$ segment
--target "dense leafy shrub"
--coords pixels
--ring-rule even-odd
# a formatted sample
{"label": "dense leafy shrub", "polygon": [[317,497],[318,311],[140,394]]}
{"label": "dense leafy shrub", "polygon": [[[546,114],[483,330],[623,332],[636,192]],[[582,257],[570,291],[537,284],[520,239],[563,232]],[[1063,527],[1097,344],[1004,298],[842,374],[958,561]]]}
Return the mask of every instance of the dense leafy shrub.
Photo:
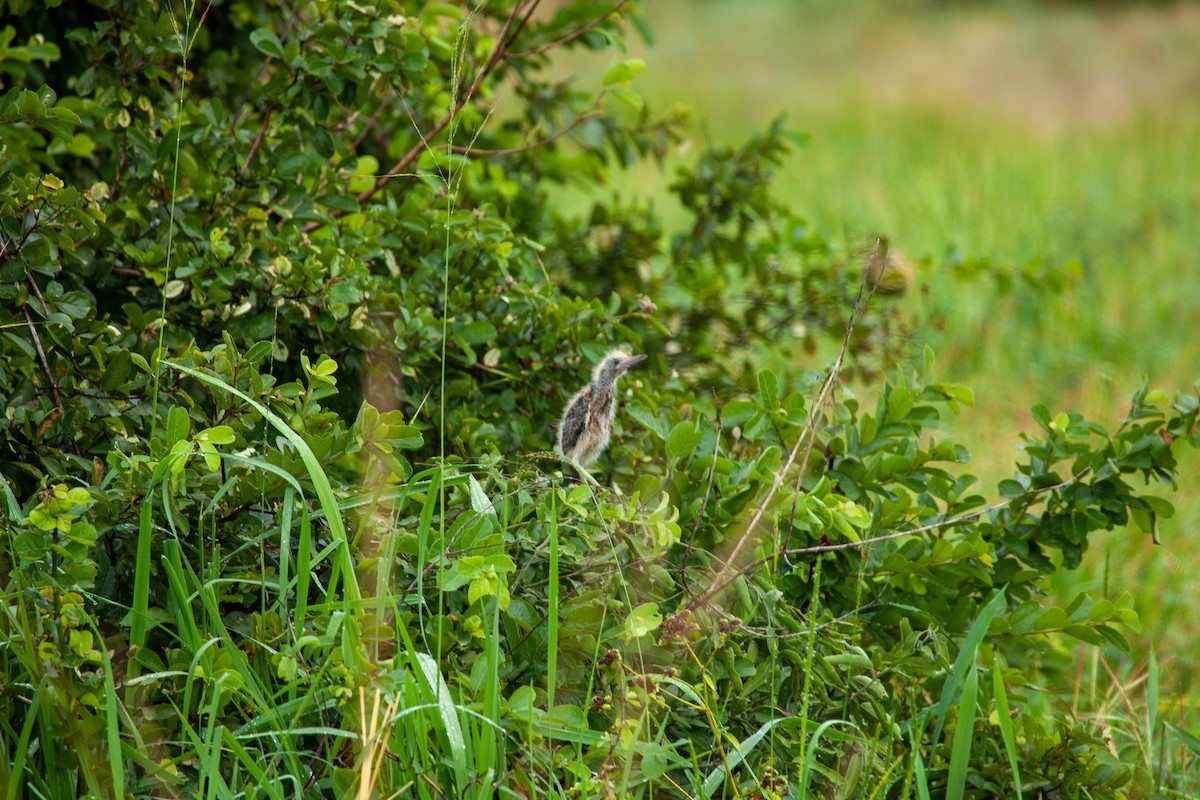
{"label": "dense leafy shrub", "polygon": [[[1062,610],[1043,604],[1043,577],[1077,564],[1092,532],[1171,513],[1168,503],[1134,490],[1132,477],[1171,481],[1176,442],[1196,443],[1197,397],[1140,392],[1118,430],[1038,407],[1022,461],[992,507],[963,470],[967,449],[937,434],[939,422],[970,402],[970,390],[938,381],[933,365],[896,367],[904,322],[893,302],[907,282],[870,280],[769,192],[772,174],[795,140],[780,122],[735,148],[706,149],[672,184],[689,223],[667,231],[647,201],[596,192],[610,169],[667,154],[684,121],[653,116],[633,89],[642,62],[618,58],[591,90],[556,75],[550,61],[561,48],[620,49],[628,23],[644,29],[633,4],[501,2],[478,6],[412,4],[171,7],[111,0],[50,10],[10,1],[0,37],[0,395],[3,399],[3,737],[8,794],[341,796],[350,790],[414,796],[804,796],[811,788],[903,798],[923,789],[1009,794],[1017,782],[1046,796],[1116,795],[1146,783],[1149,773],[1038,688],[1060,666],[1064,637],[1121,649],[1136,620],[1125,601],[1082,597]],[[559,410],[601,354],[615,343],[653,355],[629,387],[603,494],[573,484],[545,457]],[[870,413],[837,384],[849,373],[883,383]],[[563,197],[582,188],[596,197],[583,215],[568,212]],[[814,353],[837,366],[813,371]]]}

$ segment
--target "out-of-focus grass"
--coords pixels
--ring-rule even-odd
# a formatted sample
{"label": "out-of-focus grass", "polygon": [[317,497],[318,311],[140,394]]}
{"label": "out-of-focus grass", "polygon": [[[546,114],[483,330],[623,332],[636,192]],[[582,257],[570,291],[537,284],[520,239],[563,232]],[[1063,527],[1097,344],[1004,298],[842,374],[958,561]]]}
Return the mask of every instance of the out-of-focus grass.
{"label": "out-of-focus grass", "polygon": [[[734,143],[781,111],[811,139],[786,167],[779,191],[829,237],[852,250],[881,233],[922,266],[912,299],[914,316],[943,320],[916,332],[937,349],[943,378],[973,386],[978,402],[957,424],[954,434],[977,455],[973,470],[991,484],[1011,470],[1020,431],[1032,428],[1027,408],[1041,401],[1055,412],[1076,410],[1115,428],[1143,375],[1165,391],[1190,388],[1200,373],[1200,104],[1199,9],[1180,5],[1096,11],[1087,7],[1011,5],[947,8],[907,4],[714,0],[684,3],[650,3],[647,11],[659,43],[634,55],[645,58],[650,70],[634,85],[657,107],[681,101],[694,109],[700,137]],[[1200,525],[1200,459],[1185,453],[1175,518],[1161,523],[1162,547],[1134,529],[1096,536],[1084,568],[1056,580],[1060,594],[1134,592],[1149,641],[1178,660],[1163,671],[1181,678],[1200,664],[1199,580],[1185,565]],[[1078,275],[1070,289],[1055,295],[1020,287],[1005,295],[986,277],[961,283],[946,267],[955,252],[1017,267],[1036,260]],[[639,167],[616,189],[653,195],[670,214],[669,176]]]}

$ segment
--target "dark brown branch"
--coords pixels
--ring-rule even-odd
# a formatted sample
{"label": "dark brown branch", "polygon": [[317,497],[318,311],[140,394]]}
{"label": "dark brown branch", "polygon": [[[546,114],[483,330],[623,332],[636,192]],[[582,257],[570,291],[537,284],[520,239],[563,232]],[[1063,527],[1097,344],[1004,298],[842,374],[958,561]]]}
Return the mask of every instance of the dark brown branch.
{"label": "dark brown branch", "polygon": [[521,59],[538,55],[561,46],[588,32],[617,12],[626,4],[629,0],[619,0],[614,7],[607,12],[577,30],[558,40],[527,51],[506,55],[510,59]]}
{"label": "dark brown branch", "polygon": [[237,174],[236,178],[240,179],[248,169],[265,136],[273,111],[273,105],[268,105],[264,112],[262,122],[258,133]]}
{"label": "dark brown branch", "polygon": [[382,99],[378,108],[364,124],[361,130],[351,143],[350,150],[356,150],[360,146],[363,140],[367,137],[377,124],[380,117],[390,104],[390,97],[386,97]]}

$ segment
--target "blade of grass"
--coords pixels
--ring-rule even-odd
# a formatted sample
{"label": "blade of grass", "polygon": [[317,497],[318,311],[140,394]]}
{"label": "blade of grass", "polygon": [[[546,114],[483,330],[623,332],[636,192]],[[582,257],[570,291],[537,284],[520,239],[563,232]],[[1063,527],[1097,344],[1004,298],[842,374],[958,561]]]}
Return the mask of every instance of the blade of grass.
{"label": "blade of grass", "polygon": [[498,756],[503,752],[502,741],[496,729],[502,730],[500,723],[500,691],[499,670],[500,654],[499,650],[500,632],[499,621],[500,613],[498,596],[491,596],[485,606],[490,625],[485,650],[487,676],[484,684],[483,707],[485,716],[492,724],[492,730],[482,726],[477,753],[477,769],[484,779],[475,796],[481,800],[492,797],[493,782],[499,766]]}
{"label": "blade of grass", "polygon": [[112,780],[112,797],[116,800],[123,798],[125,789],[125,777],[121,754],[120,728],[113,670],[106,643],[98,628],[93,624],[92,631],[98,644],[102,662],[105,689],[104,716],[105,737]]}
{"label": "blade of grass", "polygon": [[557,519],[557,492],[550,492],[550,502],[548,522],[549,557],[548,610],[547,654],[548,658],[546,680],[547,712],[552,712],[554,708],[557,668],[557,658],[559,626],[559,549]]}
{"label": "blade of grass", "polygon": [[[443,470],[439,469],[430,476],[430,484],[418,520],[417,586],[416,591],[417,597],[422,603],[425,597],[424,578],[426,570],[427,555],[431,549],[432,535],[432,517],[442,493]],[[428,637],[425,627],[425,613],[417,613],[423,648],[428,651],[435,649],[429,647]]]}
{"label": "blade of grass", "polygon": [[[325,514],[332,536],[340,545],[338,549],[340,571],[346,582],[346,590],[350,601],[355,603],[361,599],[361,595],[354,569],[354,564],[344,523],[330,483],[317,458],[303,438],[281,418],[264,405],[217,377],[170,361],[164,361],[163,364],[210,386],[233,395],[249,405],[288,440],[300,455],[318,496],[318,501]],[[336,583],[332,580],[329,589],[331,593],[335,590]]]}
{"label": "blade of grass", "polygon": [[428,695],[437,706],[451,752],[451,756],[460,789],[467,784],[466,760],[467,754],[463,733],[448,685],[442,677],[437,662],[427,653],[414,653],[413,657],[419,666],[418,673],[424,680]]}
{"label": "blade of grass", "polygon": [[1020,772],[1018,766],[1018,762],[1013,721],[1010,711],[1000,666],[999,657],[995,656],[993,671],[993,691],[997,710],[998,722],[1007,754],[1018,800],[1023,800]]}
{"label": "blade of grass", "polygon": [[952,745],[947,788],[947,796],[949,800],[963,800],[974,736],[974,723],[977,707],[978,669],[973,663],[963,684],[962,697]]}
{"label": "blade of grass", "polygon": [[15,744],[15,757],[12,763],[11,774],[13,778],[6,787],[5,796],[6,800],[16,800],[18,792],[25,782],[23,776],[26,758],[30,752],[30,744],[34,725],[39,717],[39,712],[44,694],[40,689],[33,693],[33,698],[29,707],[18,738]]}
{"label": "blade of grass", "polygon": [[308,611],[308,596],[311,573],[312,534],[310,517],[305,506],[301,505],[300,536],[298,547],[296,577],[296,602],[293,620],[295,625],[298,639],[305,635],[305,622]]}
{"label": "blade of grass", "polygon": [[282,499],[280,521],[280,534],[278,568],[279,587],[278,598],[280,618],[286,622],[288,618],[289,566],[291,559],[291,540],[293,516],[293,507],[295,496],[293,488],[289,486],[284,491]]}
{"label": "blade of grass", "polygon": [[1153,767],[1154,761],[1154,742],[1158,724],[1159,682],[1159,674],[1156,654],[1152,645],[1149,654],[1149,662],[1146,687],[1146,721],[1147,727],[1145,739],[1146,745],[1145,759],[1147,766]]}
{"label": "blade of grass", "polygon": [[[144,648],[148,627],[149,587],[151,572],[151,554],[153,539],[153,489],[166,477],[175,461],[183,456],[179,453],[172,451],[160,461],[151,476],[147,493],[139,513],[138,539],[136,547],[133,601],[130,611],[130,651],[136,651]],[[141,665],[137,658],[130,658],[127,667],[127,678],[136,678],[140,673]]]}
{"label": "blade of grass", "polygon": [[937,715],[932,741],[933,748],[939,743],[946,713],[968,670],[973,667],[978,648],[990,625],[992,619],[1004,604],[1006,591],[1003,587],[982,609],[970,627],[954,663],[951,674],[944,683],[940,699],[936,707]]}
{"label": "blade of grass", "polygon": [[[744,761],[747,757],[762,740],[778,726],[784,723],[800,723],[799,719],[795,717],[777,717],[762,725],[759,729],[735,746],[734,750],[728,757],[728,766],[731,771]],[[711,797],[716,790],[720,787],[727,776],[731,785],[733,785],[733,774],[727,773],[723,765],[712,770],[703,784],[702,790],[705,797]],[[821,728],[815,736],[825,729]]]}
{"label": "blade of grass", "polygon": [[809,794],[809,785],[814,769],[817,765],[817,750],[820,739],[825,731],[836,725],[846,726],[861,731],[853,722],[846,720],[830,720],[821,724],[814,732],[807,745],[804,761],[801,768],[800,786],[799,797],[806,798]]}
{"label": "blade of grass", "polygon": [[919,753],[915,753],[915,777],[919,800],[931,800],[931,797],[925,772],[923,761]]}
{"label": "blade of grass", "polygon": [[[231,751],[238,761],[250,774],[256,791],[261,790],[269,797],[279,800],[285,800],[285,795],[280,782],[271,778],[261,766],[258,759],[246,749],[234,734],[226,728],[222,728],[221,734],[225,747]],[[297,731],[292,732],[299,735]]]}

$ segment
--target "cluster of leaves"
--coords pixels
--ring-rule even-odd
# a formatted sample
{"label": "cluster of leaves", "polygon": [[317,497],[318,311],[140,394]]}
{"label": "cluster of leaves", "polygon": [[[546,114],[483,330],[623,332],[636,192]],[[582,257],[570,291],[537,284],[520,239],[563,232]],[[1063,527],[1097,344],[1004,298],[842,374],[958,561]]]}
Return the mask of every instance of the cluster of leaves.
{"label": "cluster of leaves", "polygon": [[[1130,476],[1171,481],[1176,442],[1196,443],[1197,398],[1139,394],[1120,430],[1035,409],[1041,429],[992,508],[962,472],[966,449],[932,436],[943,416],[970,402],[969,390],[902,370],[881,388],[873,415],[827,392],[826,374],[799,369],[800,356],[847,340],[849,365],[872,378],[897,354],[897,309],[881,292],[848,323],[863,274],[770,193],[772,173],[797,139],[778,122],[740,147],[706,149],[672,184],[689,221],[670,232],[642,199],[602,198],[581,216],[563,210],[564,188],[602,186],[607,169],[662,156],[682,132],[680,117],[654,118],[633,89],[642,62],[618,58],[592,91],[555,76],[550,59],[560,48],[621,49],[627,23],[648,35],[633,3],[501,1],[474,8],[401,2],[282,8],[240,3],[184,10],[113,0],[49,10],[4,0],[0,38],[0,511],[4,518],[0,785],[49,797],[152,795],[338,796],[380,788],[424,797],[556,794],[570,796],[803,795],[820,785],[893,797],[954,786],[1116,794],[1145,776],[1112,756],[1096,732],[1037,691],[1037,678],[1058,668],[1064,638],[1120,648],[1136,622],[1125,602],[1083,597],[1063,610],[1041,603],[1044,576],[1077,563],[1093,532],[1135,521],[1152,530],[1170,504],[1133,490]],[[627,493],[566,486],[536,453],[550,444],[555,417],[589,368],[614,342],[654,354],[628,394],[606,480]],[[994,746],[990,720],[973,715],[980,668],[996,677],[977,704],[1023,703],[1007,754]]]}

